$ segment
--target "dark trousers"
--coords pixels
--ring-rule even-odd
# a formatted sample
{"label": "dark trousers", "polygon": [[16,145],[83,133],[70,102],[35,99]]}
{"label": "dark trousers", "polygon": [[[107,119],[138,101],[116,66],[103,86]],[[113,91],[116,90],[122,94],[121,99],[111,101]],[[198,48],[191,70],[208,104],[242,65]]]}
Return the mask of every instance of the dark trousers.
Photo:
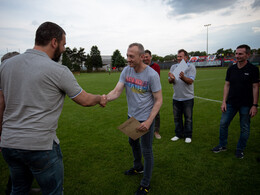
{"label": "dark trousers", "polygon": [[[136,169],[139,169],[143,167],[142,162],[142,155],[144,158],[144,171],[143,178],[141,181],[140,185],[145,186],[145,187],[149,186],[152,175],[152,173],[154,161],[152,146],[153,141],[154,129],[154,122],[153,122],[150,127],[149,132],[145,134],[139,138],[135,140],[134,140],[129,137],[129,143],[132,148],[133,155],[134,159],[134,163],[133,167]],[[141,145],[140,143],[141,141]]]}
{"label": "dark trousers", "polygon": [[[177,137],[182,138],[192,138],[193,123],[192,120],[193,111],[194,99],[189,100],[181,101],[173,100],[173,111],[175,127],[175,132]],[[184,117],[184,124],[183,121],[183,115]]]}
{"label": "dark trousers", "polygon": [[6,148],[2,148],[2,154],[9,167],[11,175],[12,181],[12,194],[16,194],[23,195],[27,194],[30,190],[32,183],[34,177],[38,183],[41,189],[43,195],[61,195],[63,192],[63,182],[64,174],[62,158],[62,155],[59,144],[54,143],[52,150],[35,151],[25,150]]}

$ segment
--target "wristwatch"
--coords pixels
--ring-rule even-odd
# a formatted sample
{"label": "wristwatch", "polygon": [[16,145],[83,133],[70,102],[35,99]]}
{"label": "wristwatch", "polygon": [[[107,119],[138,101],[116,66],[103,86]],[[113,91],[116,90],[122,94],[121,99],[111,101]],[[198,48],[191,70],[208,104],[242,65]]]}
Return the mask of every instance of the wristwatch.
{"label": "wristwatch", "polygon": [[258,107],[258,104],[253,104],[253,106]]}

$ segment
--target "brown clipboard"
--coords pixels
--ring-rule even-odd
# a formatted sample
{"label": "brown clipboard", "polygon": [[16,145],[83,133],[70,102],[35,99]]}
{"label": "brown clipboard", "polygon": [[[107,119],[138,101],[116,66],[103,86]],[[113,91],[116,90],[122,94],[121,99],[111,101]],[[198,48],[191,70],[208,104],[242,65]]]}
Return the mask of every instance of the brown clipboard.
{"label": "brown clipboard", "polygon": [[135,140],[139,138],[143,135],[147,133],[149,131],[143,131],[145,132],[137,130],[138,127],[140,126],[140,122],[133,117],[131,117],[117,128],[129,137],[133,139],[134,140]]}

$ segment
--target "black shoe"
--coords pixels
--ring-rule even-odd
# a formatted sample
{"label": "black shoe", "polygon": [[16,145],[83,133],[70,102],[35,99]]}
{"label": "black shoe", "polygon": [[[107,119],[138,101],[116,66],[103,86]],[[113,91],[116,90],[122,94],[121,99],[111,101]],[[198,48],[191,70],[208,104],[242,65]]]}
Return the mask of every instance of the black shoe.
{"label": "black shoe", "polygon": [[213,153],[218,153],[222,151],[226,151],[228,149],[225,147],[218,146],[214,147],[211,151],[215,152]]}
{"label": "black shoe", "polygon": [[143,173],[143,167],[139,169],[132,168],[126,171],[125,170],[125,175],[135,175]]}
{"label": "black shoe", "polygon": [[244,154],[243,151],[239,150],[236,150],[235,156],[240,159],[243,159],[244,158]]}
{"label": "black shoe", "polygon": [[140,186],[136,192],[135,195],[143,195],[147,194],[150,190],[150,185],[147,187],[141,186],[140,184]]}

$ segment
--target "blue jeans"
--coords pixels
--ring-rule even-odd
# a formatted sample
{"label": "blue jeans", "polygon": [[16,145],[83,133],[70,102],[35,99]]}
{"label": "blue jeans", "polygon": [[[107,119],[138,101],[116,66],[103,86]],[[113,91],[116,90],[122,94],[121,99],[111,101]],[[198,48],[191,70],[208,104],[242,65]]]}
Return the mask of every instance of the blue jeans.
{"label": "blue jeans", "polygon": [[[173,99],[173,111],[175,127],[175,132],[177,137],[182,138],[192,138],[193,121],[192,120],[193,111],[194,99],[187,100],[183,101],[178,101]],[[183,124],[183,114],[185,119]]]}
{"label": "blue jeans", "polygon": [[54,142],[52,150],[38,151],[23,150],[17,149],[6,148],[2,148],[2,154],[9,167],[11,175],[12,181],[12,195],[18,194],[20,195],[27,194],[30,190],[32,182],[34,177],[38,183],[41,189],[43,195],[59,195],[63,193],[63,185],[64,171],[62,159],[62,154],[60,148],[61,147]]}
{"label": "blue jeans", "polygon": [[143,186],[147,187],[150,183],[150,182],[152,175],[152,171],[154,162],[152,146],[154,131],[154,120],[150,127],[149,132],[142,136],[141,137],[141,147],[140,144],[139,139],[134,140],[129,137],[129,144],[131,145],[134,159],[134,166],[132,166],[136,169],[139,169],[143,167],[142,162],[142,154],[144,158],[144,174],[140,184]]}
{"label": "blue jeans", "polygon": [[240,118],[240,137],[237,146],[237,150],[241,150],[242,151],[245,149],[247,141],[249,137],[250,131],[250,114],[249,116],[250,107],[243,106],[239,107],[235,107],[229,104],[227,104],[227,108],[226,112],[223,112],[221,118],[220,124],[220,128],[219,145],[222,146],[226,146],[227,144],[228,132],[228,128],[232,120],[236,114],[238,112],[239,112]]}

